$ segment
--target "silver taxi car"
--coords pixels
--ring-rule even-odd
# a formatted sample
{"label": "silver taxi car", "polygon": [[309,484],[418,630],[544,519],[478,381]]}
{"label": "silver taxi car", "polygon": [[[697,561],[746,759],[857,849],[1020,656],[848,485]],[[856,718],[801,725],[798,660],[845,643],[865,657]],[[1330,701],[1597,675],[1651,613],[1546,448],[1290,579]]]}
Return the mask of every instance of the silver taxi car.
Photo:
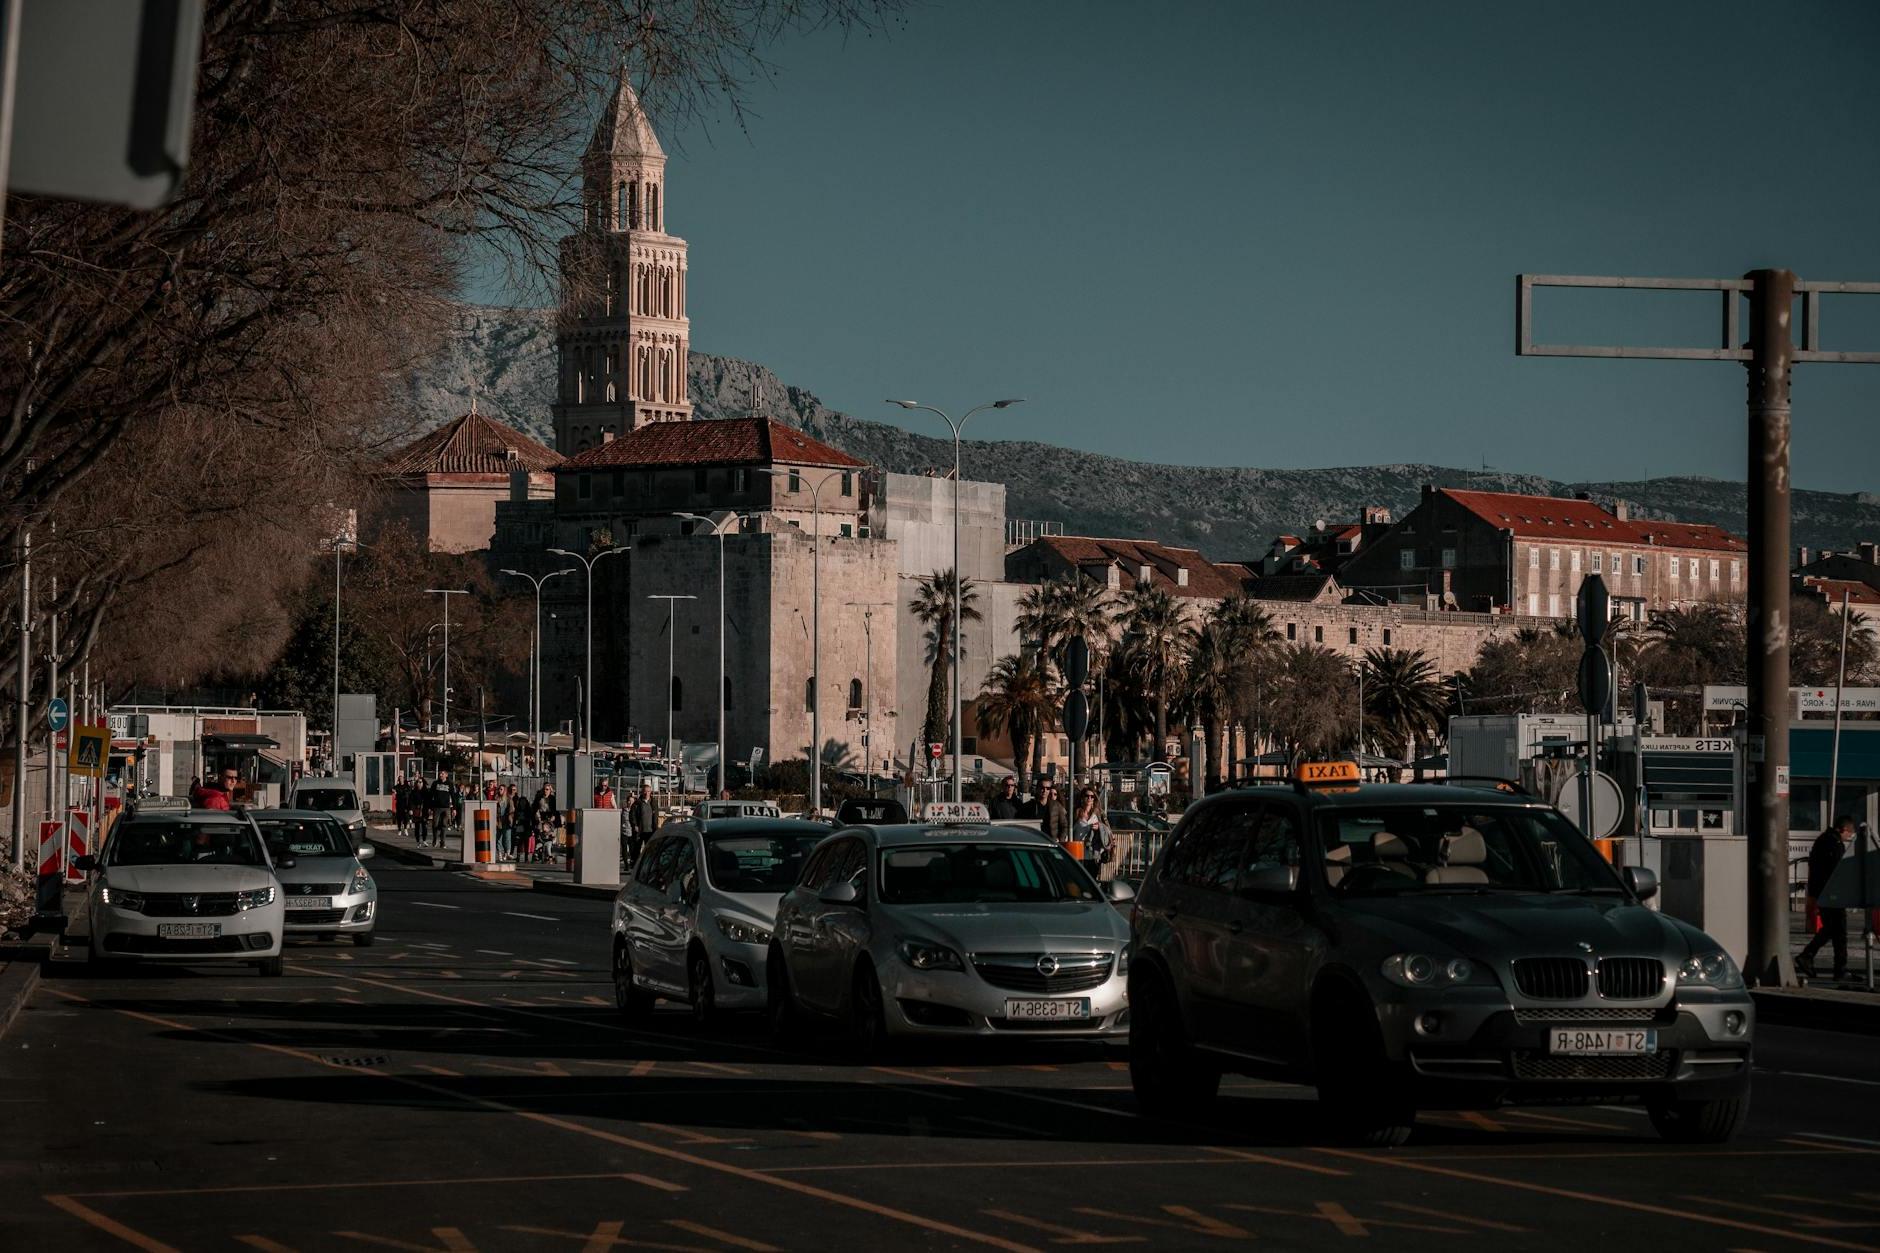
{"label": "silver taxi car", "polygon": [[376,855],[373,846],[353,835],[335,815],[320,810],[250,810],[275,862],[294,867],[282,880],[287,934],[330,939],[345,935],[360,947],[372,945],[378,916],[378,885],[361,862]]}
{"label": "silver taxi car", "polygon": [[867,1056],[898,1036],[1043,1036],[1099,1038],[1121,1034],[1128,1024],[1128,925],[1103,888],[1056,844],[1035,831],[980,822],[854,826],[836,832],[819,846],[779,906],[767,966],[772,1028],[787,1037],[808,1018],[841,1023],[857,1052]]}
{"label": "silver taxi car", "polygon": [[1733,1134],[1747,1106],[1755,1009],[1732,957],[1699,929],[1646,906],[1657,886],[1648,869],[1615,869],[1556,809],[1506,783],[1453,779],[1444,784],[1360,784],[1354,763],[1305,763],[1295,785],[1237,788],[1191,805],[1142,885],[1133,920],[1131,1078],[1141,1103],[1171,1113],[1213,1098],[1224,1070],[1315,1083],[1330,1123],[1362,1142],[1390,1146],[1409,1136],[1418,1109],[1599,1101],[1640,1102],[1662,1135],[1681,1141],[1721,1141]]}

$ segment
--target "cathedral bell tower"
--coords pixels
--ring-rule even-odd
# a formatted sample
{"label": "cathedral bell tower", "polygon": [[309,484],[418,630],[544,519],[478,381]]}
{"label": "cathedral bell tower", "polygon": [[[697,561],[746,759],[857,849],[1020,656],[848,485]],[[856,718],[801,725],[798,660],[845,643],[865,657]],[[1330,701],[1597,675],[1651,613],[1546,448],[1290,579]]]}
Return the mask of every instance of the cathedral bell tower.
{"label": "cathedral bell tower", "polygon": [[553,408],[556,450],[565,457],[653,422],[688,421],[692,413],[686,377],[690,327],[686,313],[687,241],[666,233],[665,155],[623,68],[608,108],[604,111],[582,159],[583,229],[561,241],[560,260],[562,290],[557,342],[559,363],[557,400]]}

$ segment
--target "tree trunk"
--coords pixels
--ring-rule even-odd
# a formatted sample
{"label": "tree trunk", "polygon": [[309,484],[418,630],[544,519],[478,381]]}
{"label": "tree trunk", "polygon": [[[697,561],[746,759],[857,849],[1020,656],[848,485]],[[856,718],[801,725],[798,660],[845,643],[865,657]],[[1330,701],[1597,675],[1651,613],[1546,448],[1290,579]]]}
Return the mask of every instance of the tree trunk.
{"label": "tree trunk", "polygon": [[947,731],[950,724],[946,712],[949,696],[949,655],[944,639],[936,655],[930,674],[930,680],[924,729],[927,743],[948,743]]}

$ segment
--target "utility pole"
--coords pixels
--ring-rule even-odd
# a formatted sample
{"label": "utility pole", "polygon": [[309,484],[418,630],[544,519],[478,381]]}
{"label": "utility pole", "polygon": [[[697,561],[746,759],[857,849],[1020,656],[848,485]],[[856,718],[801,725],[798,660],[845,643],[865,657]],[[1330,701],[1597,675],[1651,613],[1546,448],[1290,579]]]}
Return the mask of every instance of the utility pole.
{"label": "utility pole", "polygon": [[[449,641],[449,604],[451,595],[468,594],[468,589],[426,589],[428,594],[438,594],[444,597],[443,633],[442,698],[442,722],[443,730],[442,753],[444,759],[448,760],[451,727],[449,715],[450,689],[449,672],[450,664]],[[335,770],[338,763],[336,739],[335,748]],[[338,720],[336,706],[335,728]]]}
{"label": "utility pole", "polygon": [[23,870],[27,864],[26,781],[31,679],[31,533],[22,532],[20,547],[21,584],[18,629],[19,634],[18,687],[15,718],[16,735],[13,788],[12,837],[12,864],[16,870]]}
{"label": "utility pole", "polygon": [[[1748,368],[1747,425],[1749,564],[1746,632],[1747,726],[1754,798],[1749,805],[1749,951],[1744,974],[1751,983],[1768,987],[1795,984],[1790,950],[1787,863],[1789,792],[1790,464],[1790,375],[1793,365],[1806,362],[1880,364],[1880,351],[1827,351],[1820,348],[1821,297],[1825,294],[1880,295],[1880,283],[1801,281],[1789,270],[1757,269],[1738,279],[1684,279],[1541,275],[1517,275],[1516,355],[1733,361]],[[1721,345],[1715,348],[1536,344],[1532,338],[1532,300],[1536,287],[1719,292],[1722,298]],[[1803,346],[1797,350],[1792,335],[1797,294],[1803,297]],[[1740,301],[1748,300],[1748,341],[1739,343]]]}

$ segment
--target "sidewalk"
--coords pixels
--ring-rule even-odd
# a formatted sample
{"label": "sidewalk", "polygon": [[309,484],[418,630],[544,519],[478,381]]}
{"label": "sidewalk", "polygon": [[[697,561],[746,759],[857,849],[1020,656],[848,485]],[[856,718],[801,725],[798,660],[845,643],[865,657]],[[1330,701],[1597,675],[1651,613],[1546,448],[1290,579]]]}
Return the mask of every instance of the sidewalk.
{"label": "sidewalk", "polygon": [[481,870],[462,864],[462,837],[455,834],[447,835],[441,848],[434,843],[420,847],[412,836],[399,834],[392,826],[372,823],[367,838],[381,856],[404,865],[446,867],[491,882],[509,883],[552,894],[598,899],[612,899],[618,889],[617,885],[587,885],[575,883],[564,856],[548,862],[518,862],[513,870]]}

